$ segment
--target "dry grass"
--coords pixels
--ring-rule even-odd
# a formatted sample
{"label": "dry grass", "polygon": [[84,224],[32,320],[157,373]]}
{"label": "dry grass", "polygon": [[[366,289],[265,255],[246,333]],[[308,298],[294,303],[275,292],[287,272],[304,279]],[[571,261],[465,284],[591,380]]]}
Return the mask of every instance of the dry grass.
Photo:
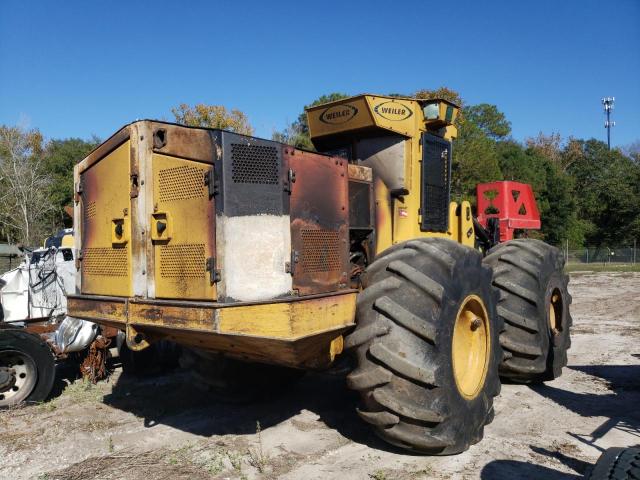
{"label": "dry grass", "polygon": [[0,425],[5,425],[10,419],[15,418],[23,417],[27,415],[31,414],[30,406],[23,403],[17,405],[11,406],[0,410]]}
{"label": "dry grass", "polygon": [[255,468],[261,473],[263,473],[267,467],[269,459],[264,450],[262,439],[262,432],[259,420],[256,424],[256,432],[258,439],[256,447],[250,448],[247,452],[249,464]]}
{"label": "dry grass", "polygon": [[[88,458],[61,470],[45,474],[40,478],[48,480],[141,480],[158,479],[163,480],[210,479],[224,473],[232,478],[247,479],[245,469],[253,467],[259,472],[265,471],[266,461],[261,445],[258,451],[244,454],[237,450],[229,448],[222,442],[214,443],[207,441],[197,444],[187,444],[176,450],[162,449],[135,454],[116,451],[110,436],[107,440],[108,455]],[[254,460],[258,462],[259,467],[253,465]],[[234,441],[234,447],[238,447],[238,442]]]}
{"label": "dry grass", "polygon": [[39,428],[35,430],[23,431],[16,431],[10,430],[2,433],[1,435],[2,439],[0,443],[7,453],[25,450],[29,450],[39,443],[41,436],[45,434],[45,428]]}
{"label": "dry grass", "polygon": [[107,382],[101,382],[97,384],[92,384],[91,382],[81,379],[69,384],[65,389],[62,396],[48,403],[55,402],[58,407],[59,405],[58,401],[67,400],[75,404],[82,403],[89,403],[101,402],[106,394],[110,393],[111,389],[111,385]]}
{"label": "dry grass", "polygon": [[166,462],[167,452],[163,450],[159,450],[137,454],[112,454],[100,457],[91,457],[58,471],[46,474],[46,480],[112,480],[125,478],[131,480],[146,480],[150,479],[159,480],[170,479],[183,480],[192,479],[197,480],[210,478],[208,474],[197,467],[186,464],[173,465]]}

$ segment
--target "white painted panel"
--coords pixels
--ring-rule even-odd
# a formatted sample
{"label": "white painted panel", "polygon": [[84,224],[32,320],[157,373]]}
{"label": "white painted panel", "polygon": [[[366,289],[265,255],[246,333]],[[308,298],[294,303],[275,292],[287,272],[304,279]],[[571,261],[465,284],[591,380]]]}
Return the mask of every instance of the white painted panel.
{"label": "white painted panel", "polygon": [[218,215],[216,221],[216,232],[217,242],[216,246],[217,260],[222,278],[218,286],[219,296],[229,297],[239,301],[251,301],[268,300],[283,295],[290,294],[292,287],[292,276],[285,271],[285,263],[290,261],[291,245],[290,216],[256,215],[229,217]]}

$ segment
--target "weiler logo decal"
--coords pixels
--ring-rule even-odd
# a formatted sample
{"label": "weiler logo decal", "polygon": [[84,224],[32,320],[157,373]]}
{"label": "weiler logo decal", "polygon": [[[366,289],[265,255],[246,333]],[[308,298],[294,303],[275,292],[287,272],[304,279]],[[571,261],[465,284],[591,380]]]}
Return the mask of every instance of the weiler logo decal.
{"label": "weiler logo decal", "polygon": [[377,105],[374,108],[374,112],[378,115],[388,120],[395,121],[400,121],[405,120],[412,116],[413,112],[406,106],[398,102],[394,101],[388,101]]}
{"label": "weiler logo decal", "polygon": [[356,116],[358,112],[357,108],[351,105],[347,104],[342,105],[334,106],[328,108],[322,112],[319,118],[323,123],[332,124],[341,124],[345,123],[349,121]]}

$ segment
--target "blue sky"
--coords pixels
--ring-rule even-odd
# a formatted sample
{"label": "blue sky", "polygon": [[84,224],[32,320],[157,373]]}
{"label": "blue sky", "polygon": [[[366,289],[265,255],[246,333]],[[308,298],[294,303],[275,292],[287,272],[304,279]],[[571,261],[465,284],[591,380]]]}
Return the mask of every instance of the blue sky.
{"label": "blue sky", "polygon": [[338,90],[349,94],[407,92],[444,85],[459,91],[467,103],[494,103],[509,117],[516,140],[553,130],[565,136],[606,139],[600,97],[616,96],[612,145],[625,145],[640,139],[640,0],[437,1],[351,2],[347,1],[297,2],[237,1],[53,1],[3,0],[0,4],[0,123],[37,127],[49,138],[98,136],[104,139],[124,124],[138,118],[172,119],[170,108],[182,102],[220,104],[245,111],[259,136],[267,137],[296,118],[303,105],[323,94]]}

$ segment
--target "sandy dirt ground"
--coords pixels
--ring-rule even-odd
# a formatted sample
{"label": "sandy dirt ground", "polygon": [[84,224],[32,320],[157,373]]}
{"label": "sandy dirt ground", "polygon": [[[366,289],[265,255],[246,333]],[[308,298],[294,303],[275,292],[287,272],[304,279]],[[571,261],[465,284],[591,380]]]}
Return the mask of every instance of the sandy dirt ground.
{"label": "sandy dirt ground", "polygon": [[570,286],[574,324],[568,367],[560,379],[540,386],[504,385],[495,405],[496,419],[485,430],[485,439],[461,455],[446,457],[412,456],[389,447],[374,437],[353,412],[357,399],[345,388],[342,376],[326,374],[309,375],[281,396],[255,404],[237,406],[219,403],[190,384],[189,376],[182,371],[138,380],[115,371],[110,380],[93,386],[77,381],[68,384],[60,371],[60,395],[44,404],[0,412],[0,479],[253,479],[272,478],[312,480],[343,479],[581,479],[606,447],[640,444],[640,273],[573,273]]}

